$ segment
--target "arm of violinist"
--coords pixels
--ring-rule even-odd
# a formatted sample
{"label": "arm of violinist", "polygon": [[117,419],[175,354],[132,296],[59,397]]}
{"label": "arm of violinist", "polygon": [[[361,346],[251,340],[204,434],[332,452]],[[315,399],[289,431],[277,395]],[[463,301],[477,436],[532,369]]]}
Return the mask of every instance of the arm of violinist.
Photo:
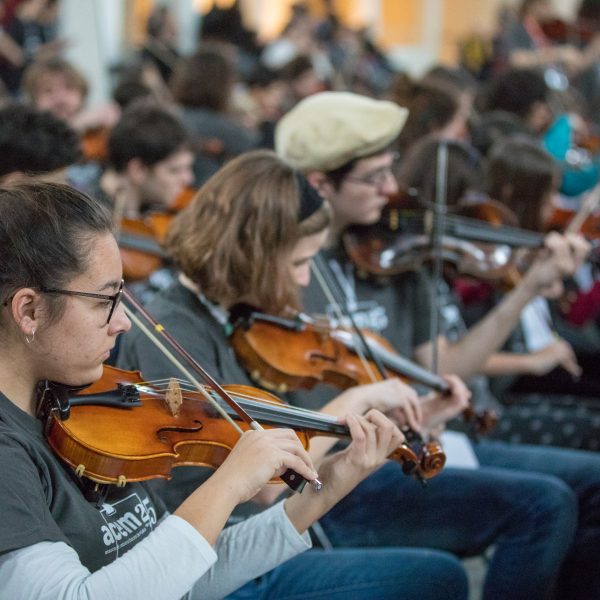
{"label": "arm of violinist", "polygon": [[0,28],[0,56],[9,62],[14,67],[19,67],[23,65],[25,61],[24,53],[21,48],[13,39],[10,35]]}
{"label": "arm of violinist", "polygon": [[512,66],[516,68],[531,68],[549,65],[560,64],[568,73],[572,75],[583,70],[581,64],[585,55],[579,49],[572,45],[557,45],[538,49],[518,49],[511,52],[509,57],[509,61]]}
{"label": "arm of violinist", "polygon": [[423,414],[423,429],[429,432],[437,429],[462,412],[468,407],[471,396],[471,392],[460,378],[453,375],[443,376],[451,388],[448,395],[443,395],[432,393],[425,395],[421,399]]}
{"label": "arm of violinist", "polygon": [[[538,295],[553,297],[562,294],[562,279],[574,273],[581,265],[589,252],[590,246],[581,236],[573,234],[563,235],[552,232],[545,237],[545,249],[541,251],[519,283],[498,305],[476,324],[459,340],[451,344],[441,336],[438,341],[438,368],[440,372],[453,373],[466,380],[483,371],[489,357],[500,349],[517,323],[522,311],[531,300]],[[415,359],[426,368],[431,368],[432,346],[429,341],[415,348]]]}
{"label": "arm of violinist", "polygon": [[288,469],[292,469],[307,480],[312,480],[318,477],[312,462],[293,430],[273,428],[275,429],[244,432],[221,466],[178,507],[174,515],[184,519],[200,532],[209,543],[214,544],[227,519],[237,504],[252,499],[267,482],[283,473]]}
{"label": "arm of violinist", "polygon": [[483,368],[483,373],[488,376],[511,375],[535,375],[540,376],[550,372],[557,367],[563,368],[576,377],[581,375],[581,368],[578,363],[575,353],[569,343],[561,339],[557,339],[546,347],[529,354],[522,354],[503,352],[491,355]]}

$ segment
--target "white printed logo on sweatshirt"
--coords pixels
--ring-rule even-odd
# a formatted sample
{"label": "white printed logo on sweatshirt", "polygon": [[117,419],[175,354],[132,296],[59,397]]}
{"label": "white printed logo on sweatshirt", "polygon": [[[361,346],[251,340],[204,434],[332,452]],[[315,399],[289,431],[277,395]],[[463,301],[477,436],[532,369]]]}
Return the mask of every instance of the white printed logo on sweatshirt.
{"label": "white printed logo on sweatshirt", "polygon": [[148,497],[141,498],[136,492],[112,504],[104,503],[99,512],[105,523],[101,528],[102,539],[106,549],[104,554],[110,554],[114,552],[118,553],[140,538],[145,536],[151,532],[157,521],[157,516],[154,508]]}

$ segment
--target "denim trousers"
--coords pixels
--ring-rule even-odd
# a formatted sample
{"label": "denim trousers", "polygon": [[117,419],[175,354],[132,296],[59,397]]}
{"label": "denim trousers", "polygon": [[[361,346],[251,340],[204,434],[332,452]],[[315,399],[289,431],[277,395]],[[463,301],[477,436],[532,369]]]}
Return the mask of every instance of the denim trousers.
{"label": "denim trousers", "polygon": [[321,525],[335,547],[380,546],[402,546],[441,549],[461,557],[477,556],[489,547],[495,546],[484,585],[484,599],[543,599],[551,597],[590,600],[600,597],[600,569],[594,568],[594,562],[600,554],[600,455],[591,452],[536,446],[513,445],[483,440],[473,446],[481,466],[477,469],[446,469],[424,487],[404,475],[397,464],[389,462],[363,482],[321,519]]}
{"label": "denim trousers", "polygon": [[466,600],[468,592],[467,579],[461,563],[451,555],[443,552],[420,549],[386,548],[310,550],[292,559],[260,578],[247,584],[229,596],[226,600],[292,600],[311,599],[334,600]]}

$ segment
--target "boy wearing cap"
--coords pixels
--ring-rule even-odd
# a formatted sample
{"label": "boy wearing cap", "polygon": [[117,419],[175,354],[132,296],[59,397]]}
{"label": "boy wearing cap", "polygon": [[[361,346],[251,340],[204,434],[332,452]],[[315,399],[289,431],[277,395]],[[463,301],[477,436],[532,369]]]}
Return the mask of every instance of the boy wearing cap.
{"label": "boy wearing cap", "polygon": [[[462,556],[475,555],[492,545],[496,546],[485,583],[484,598],[545,598],[560,570],[559,587],[572,598],[590,598],[590,590],[600,595],[600,578],[593,567],[596,553],[600,548],[599,520],[600,498],[600,459],[588,452],[483,441],[471,448],[479,463],[471,468],[448,468],[423,491],[387,465],[321,521],[325,530],[335,545],[413,545],[445,549]],[[428,339],[430,303],[427,278],[423,272],[399,276],[385,286],[356,278],[354,269],[339,240],[348,225],[376,223],[388,197],[398,191],[392,172],[394,154],[388,150],[406,120],[406,110],[392,103],[346,93],[326,92],[305,99],[281,119],[276,130],[276,152],[306,175],[309,180],[330,203],[335,216],[328,250],[323,255],[345,293],[345,301],[359,325],[383,333],[400,352],[428,367],[432,345]],[[588,250],[580,238],[548,237],[549,257],[534,264],[518,286],[498,307],[454,345],[441,338],[438,343],[440,372],[454,372],[466,378],[474,375],[511,332],[522,310],[533,297],[550,289],[579,265]],[[330,306],[314,280],[305,295],[304,305],[310,312],[325,313]],[[559,540],[564,533],[575,541],[559,570],[568,545]],[[578,528],[575,523],[578,502],[580,514]]]}

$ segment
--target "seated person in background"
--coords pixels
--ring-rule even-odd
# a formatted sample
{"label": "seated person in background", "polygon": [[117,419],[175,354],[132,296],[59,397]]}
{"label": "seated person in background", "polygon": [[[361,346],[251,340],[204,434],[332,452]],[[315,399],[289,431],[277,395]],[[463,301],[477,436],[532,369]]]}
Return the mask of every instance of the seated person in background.
{"label": "seated person in background", "polygon": [[[40,110],[46,110],[51,112],[58,118],[62,119],[71,125],[85,140],[85,135],[102,130],[108,131],[118,119],[120,112],[116,104],[111,103],[89,108],[85,107],[88,90],[88,84],[84,76],[69,62],[61,58],[55,58],[32,63],[28,68],[23,76],[22,91],[28,103]],[[105,157],[103,153],[96,154],[90,152],[86,159],[102,161]]]}
{"label": "seated person in background", "polygon": [[88,84],[84,76],[69,62],[57,57],[33,62],[23,74],[22,89],[26,102],[38,110],[48,111],[75,129],[81,138],[82,158],[79,164],[72,165],[69,170],[69,179],[74,186],[87,193],[92,193],[95,180],[99,177],[107,156],[106,145],[109,131],[121,112],[115,102],[87,108],[86,101],[88,91]]}
{"label": "seated person in background", "polygon": [[188,137],[178,117],[171,111],[148,99],[141,99],[130,104],[111,132],[108,142],[108,156],[109,168],[102,177],[101,188],[112,202],[116,216],[122,216],[137,219],[153,208],[166,213],[175,208],[178,198],[193,181],[192,167],[193,155],[189,147]]}
{"label": "seated person in background", "polygon": [[[514,351],[547,357],[545,367],[537,372],[522,371],[509,359],[488,362],[486,372],[494,376],[512,375],[512,381],[507,390],[508,383],[505,379],[499,387],[515,400],[523,393],[538,393],[554,395],[581,395],[596,398],[596,409],[600,409],[600,384],[597,367],[598,354],[591,354],[582,343],[577,356],[568,342],[558,337],[554,330],[555,326],[561,328],[575,339],[574,331],[567,328],[561,318],[556,305],[549,305],[545,299],[537,297],[526,308],[521,315],[519,332],[515,333],[509,344]],[[488,193],[495,199],[508,207],[516,215],[519,226],[525,229],[541,232],[546,230],[555,205],[554,200],[558,193],[559,170],[552,157],[526,138],[514,137],[499,143],[490,150]],[[595,285],[590,264],[584,266],[574,275],[583,287],[590,288]],[[526,355],[519,359],[525,365],[529,359]]]}
{"label": "seated person in background", "polygon": [[24,69],[35,60],[44,60],[56,57],[61,52],[65,45],[65,40],[56,38],[57,31],[55,27],[58,15],[59,0],[21,0],[13,3],[14,14],[7,21],[4,34],[10,41],[10,55],[12,59],[0,66],[0,76],[12,96],[18,98]]}
{"label": "seated person in background", "polygon": [[[565,516],[569,509],[563,504],[565,491],[580,513],[574,541],[557,580],[559,597],[589,599],[591,590],[600,595],[600,578],[594,575],[583,584],[594,570],[596,548],[600,548],[598,508],[593,506],[600,498],[600,455],[569,449],[506,444],[496,441],[482,440],[463,449],[471,448],[470,468],[445,469],[424,492],[396,481],[392,492],[399,494],[398,505],[410,498],[411,522],[393,508],[391,489],[386,489],[386,501],[377,507],[378,519],[368,519],[371,530],[381,523],[386,523],[371,539],[383,544],[392,537],[420,545],[444,548],[466,556],[495,542],[495,551],[485,582],[484,598],[518,597],[543,598],[553,585],[529,569],[515,574],[509,566],[522,561],[541,567],[538,552],[532,559],[511,557],[513,550],[528,552],[530,548],[523,546],[523,528],[519,527],[518,542],[505,544],[512,535],[507,530],[494,540],[487,528],[498,522],[498,508],[506,503],[513,518],[521,503],[522,481],[536,488],[532,493],[538,508],[560,490],[559,513]],[[357,324],[382,334],[404,355],[429,368],[434,347],[430,337],[431,303],[426,272],[406,273],[380,281],[361,279],[342,245],[343,232],[352,224],[376,224],[389,197],[398,192],[398,185],[392,174],[393,156],[389,149],[400,129],[392,127],[395,105],[345,93],[325,93],[306,98],[280,120],[276,130],[276,150],[281,157],[300,170],[333,207],[333,222],[322,262],[329,266],[344,293],[340,302],[353,312]],[[550,235],[546,238],[547,254],[535,261],[517,287],[483,319],[470,329],[459,341],[451,342],[442,335],[437,339],[439,372],[454,372],[467,379],[479,372],[489,356],[498,350],[513,329],[523,308],[536,296],[556,286],[579,267],[590,247],[578,236]],[[362,535],[351,523],[364,523],[363,504],[349,501],[320,521],[333,543],[354,543]],[[304,306],[312,313],[334,315],[332,304],[317,284],[310,284],[304,297]],[[430,530],[427,525],[426,505],[438,517]],[[360,488],[364,490],[376,479],[372,477]],[[454,509],[453,498],[461,504],[462,510]],[[491,500],[506,493],[515,497]],[[493,515],[486,515],[486,509],[494,506]],[[540,547],[553,548],[547,539]],[[439,518],[448,509],[448,519]],[[540,532],[527,537],[536,540]],[[388,506],[394,515],[385,513]],[[555,490],[543,490],[548,485]]]}
{"label": "seated person in background", "polygon": [[469,109],[457,90],[446,82],[433,78],[413,81],[410,77],[401,74],[393,83],[389,99],[408,109],[407,122],[395,143],[402,156],[417,140],[426,135],[433,134],[445,137],[463,138],[467,136],[467,121]]}
{"label": "seated person in background", "polygon": [[[476,403],[491,404],[502,414],[499,424],[490,434],[492,438],[524,443],[538,443],[592,450],[598,449],[598,436],[600,425],[593,417],[595,413],[585,400],[569,402],[556,384],[545,386],[544,381],[551,371],[563,381],[562,392],[591,396],[596,385],[587,375],[579,379],[581,367],[569,343],[553,334],[549,335],[545,316],[537,323],[536,331],[546,330],[545,342],[531,347],[528,352],[516,341],[522,337],[513,332],[502,349],[491,354],[477,375],[469,381]],[[446,199],[451,211],[460,214],[488,198],[486,189],[496,203],[486,202],[482,205],[482,219],[490,208],[490,216],[504,218],[504,225],[517,226],[521,223],[529,223],[528,229],[545,230],[540,221],[540,198],[545,198],[543,211],[547,213],[558,176],[554,160],[533,142],[522,138],[499,143],[492,155],[494,166],[490,169],[474,149],[464,144],[448,141],[448,169]],[[478,262],[467,256],[463,262],[445,270],[446,280],[439,281],[437,299],[445,336],[454,343],[467,333],[467,324],[475,324],[502,299],[501,289],[510,284],[510,269],[503,269],[493,279],[485,269],[469,271],[468,267]],[[434,202],[436,195],[436,164],[440,141],[429,137],[416,144],[407,155],[398,172],[399,181],[425,202]],[[538,395],[505,394],[506,386],[517,377],[529,381]],[[520,321],[542,304],[542,315],[552,316],[543,298],[537,297],[521,312]],[[494,246],[488,249],[484,246],[478,250],[493,258]],[[593,358],[583,357],[582,365],[592,365]],[[513,203],[518,210],[502,213],[504,205],[513,210]],[[494,396],[506,404],[498,406]],[[466,273],[461,273],[461,267],[467,267]],[[506,203],[497,201],[502,196]]]}
{"label": "seated person in background", "polygon": [[4,185],[28,178],[40,179],[61,183],[68,183],[68,168],[79,160],[81,154],[79,137],[76,132],[63,121],[46,112],[42,112],[26,106],[12,104],[0,109],[0,170],[0,183]]}
{"label": "seated person in background", "polygon": [[129,105],[111,132],[108,143],[109,167],[100,179],[100,189],[111,205],[116,228],[121,231],[117,237],[121,246],[133,250],[139,248],[143,253],[141,257],[128,253],[123,256],[125,277],[128,282],[138,281],[136,292],[144,302],[157,290],[169,285],[172,275],[163,260],[164,256],[159,244],[167,229],[172,215],[179,207],[177,203],[184,203],[190,192],[189,187],[193,181],[192,167],[193,155],[189,148],[188,138],[177,116],[171,111],[148,99],[142,99]]}
{"label": "seated person in background", "polygon": [[236,74],[226,46],[214,44],[207,47],[202,47],[193,55],[181,61],[174,72],[170,85],[175,100],[182,108],[182,120],[186,131],[190,137],[195,155],[194,169],[195,185],[199,186],[225,162],[243,152],[256,148],[260,140],[259,134],[254,130],[246,127],[232,115],[233,92],[236,80]]}
{"label": "seated person in background", "polygon": [[[568,78],[590,67],[600,56],[600,38],[597,34],[584,49],[570,43],[556,44],[543,30],[543,24],[553,18],[551,2],[547,0],[522,0],[514,19],[508,19],[499,44],[501,51],[507,56],[509,65],[520,68],[539,68],[548,71],[547,79],[555,88],[564,90],[568,85]],[[593,9],[597,13],[597,5]]]}
{"label": "seated person in background", "polygon": [[535,69],[512,69],[495,76],[489,83],[482,101],[486,114],[513,121],[510,128],[504,128],[511,133],[521,133],[533,136],[559,163],[561,172],[560,190],[565,196],[576,197],[594,186],[599,181],[600,159],[598,155],[588,151],[579,146],[578,139],[587,134],[587,126],[582,116],[583,109],[578,102],[567,102],[563,99],[558,102],[566,107],[557,113],[554,107],[557,103],[541,72]]}

